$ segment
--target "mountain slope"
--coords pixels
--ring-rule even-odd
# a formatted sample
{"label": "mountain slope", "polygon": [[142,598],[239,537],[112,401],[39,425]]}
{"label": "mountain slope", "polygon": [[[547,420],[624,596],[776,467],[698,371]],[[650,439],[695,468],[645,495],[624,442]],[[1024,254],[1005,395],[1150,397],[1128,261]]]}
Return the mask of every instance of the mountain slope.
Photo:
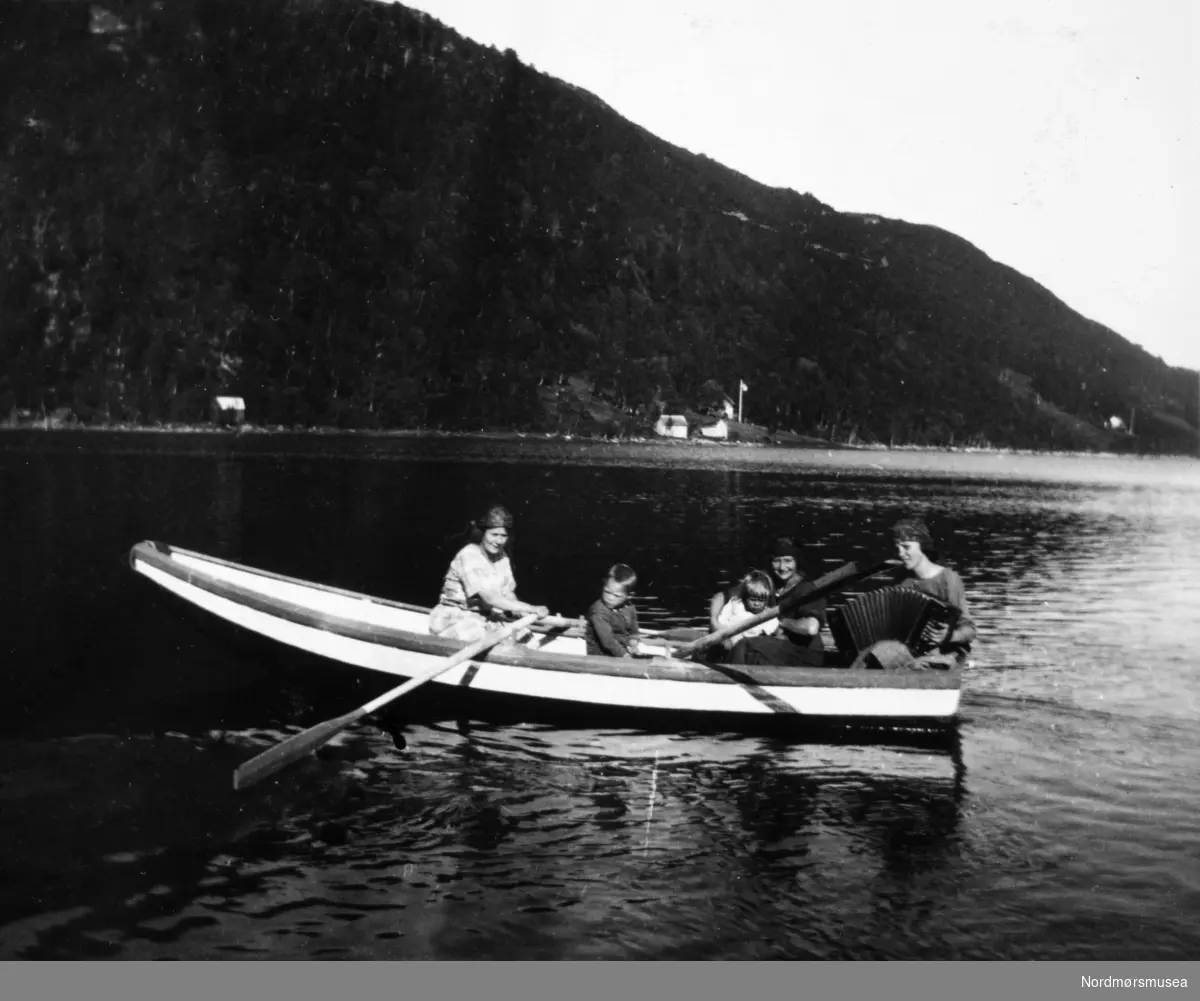
{"label": "mountain slope", "polygon": [[812,433],[920,443],[983,442],[1016,446],[1110,447],[1123,441],[1099,429],[1104,419],[1137,411],[1142,448],[1191,449],[1197,381],[1070,310],[1043,288],[946,231],[875,217],[837,213],[810,195],[773,189],[654,137],[595,98],[403,7],[342,0],[80,4],[67,0],[14,0],[2,11],[6,146],[0,168],[0,409],[70,406],[85,419],[197,419],[218,390],[243,395],[252,421],[352,426],[536,426],[543,418],[538,392],[583,375],[598,398],[645,421],[662,405],[694,406],[710,379],[735,392],[739,377],[751,385],[747,413],[762,422]]}

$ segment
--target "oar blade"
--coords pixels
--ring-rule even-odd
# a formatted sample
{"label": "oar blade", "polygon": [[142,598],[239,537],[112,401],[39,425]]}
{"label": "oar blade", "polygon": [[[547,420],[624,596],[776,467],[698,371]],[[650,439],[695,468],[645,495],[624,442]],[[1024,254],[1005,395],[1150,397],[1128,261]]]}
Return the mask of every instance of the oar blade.
{"label": "oar blade", "polygon": [[234,789],[241,789],[260,781],[320,747],[343,729],[456,666],[480,655],[539,620],[542,616],[532,613],[496,632],[492,632],[426,671],[347,714],[318,724],[285,740],[240,766],[234,773]]}
{"label": "oar blade", "polygon": [[342,716],[325,721],[290,737],[245,762],[234,771],[233,786],[235,790],[245,789],[278,772],[324,745],[338,733],[366,715],[360,708]]}

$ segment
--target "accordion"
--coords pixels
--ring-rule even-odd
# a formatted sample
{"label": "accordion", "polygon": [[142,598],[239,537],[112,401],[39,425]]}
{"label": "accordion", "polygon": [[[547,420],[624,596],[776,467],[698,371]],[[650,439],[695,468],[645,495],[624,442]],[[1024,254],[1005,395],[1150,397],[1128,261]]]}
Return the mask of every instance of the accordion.
{"label": "accordion", "polygon": [[921,635],[931,621],[944,628],[953,628],[959,616],[958,610],[916,589],[901,587],[887,587],[859,595],[847,603],[829,607],[827,614],[829,629],[840,653],[851,658],[874,643],[884,640],[899,640],[918,655],[929,652],[933,645],[922,642]]}

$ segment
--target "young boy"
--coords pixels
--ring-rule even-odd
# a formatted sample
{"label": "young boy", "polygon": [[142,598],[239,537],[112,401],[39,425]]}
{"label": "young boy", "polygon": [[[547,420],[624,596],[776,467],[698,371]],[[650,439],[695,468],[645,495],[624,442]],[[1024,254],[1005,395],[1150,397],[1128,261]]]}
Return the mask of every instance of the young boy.
{"label": "young boy", "polygon": [[629,599],[636,582],[636,573],[626,564],[617,564],[610,568],[604,583],[601,597],[589,607],[586,617],[586,641],[588,655],[606,655],[616,657],[634,657],[638,651],[638,624],[636,608]]}

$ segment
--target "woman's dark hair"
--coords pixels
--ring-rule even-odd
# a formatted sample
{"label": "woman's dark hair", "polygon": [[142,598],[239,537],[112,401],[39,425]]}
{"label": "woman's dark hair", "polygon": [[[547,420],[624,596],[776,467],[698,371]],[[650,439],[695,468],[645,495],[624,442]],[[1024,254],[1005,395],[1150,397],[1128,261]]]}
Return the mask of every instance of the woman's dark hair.
{"label": "woman's dark hair", "polygon": [[790,537],[780,537],[775,540],[770,557],[775,558],[785,556],[790,556],[799,563],[802,557],[802,553]]}
{"label": "woman's dark hair", "polygon": [[774,541],[770,556],[771,560],[784,556],[791,556],[795,563],[797,574],[802,578],[810,576],[810,570],[803,552],[795,543],[791,537],[781,536]]}
{"label": "woman's dark hair", "polygon": [[[513,517],[509,511],[501,505],[494,505],[481,517],[471,522],[468,528],[468,538],[470,542],[477,544],[481,542],[485,531],[492,528],[504,528],[511,533],[514,521]],[[506,545],[506,549],[511,549],[511,537],[508,545]]]}
{"label": "woman's dark hair", "polygon": [[918,516],[908,516],[897,521],[892,527],[893,536],[897,542],[908,541],[915,541],[920,545],[922,552],[931,560],[937,563],[938,555],[938,550],[931,532],[924,519]]}

